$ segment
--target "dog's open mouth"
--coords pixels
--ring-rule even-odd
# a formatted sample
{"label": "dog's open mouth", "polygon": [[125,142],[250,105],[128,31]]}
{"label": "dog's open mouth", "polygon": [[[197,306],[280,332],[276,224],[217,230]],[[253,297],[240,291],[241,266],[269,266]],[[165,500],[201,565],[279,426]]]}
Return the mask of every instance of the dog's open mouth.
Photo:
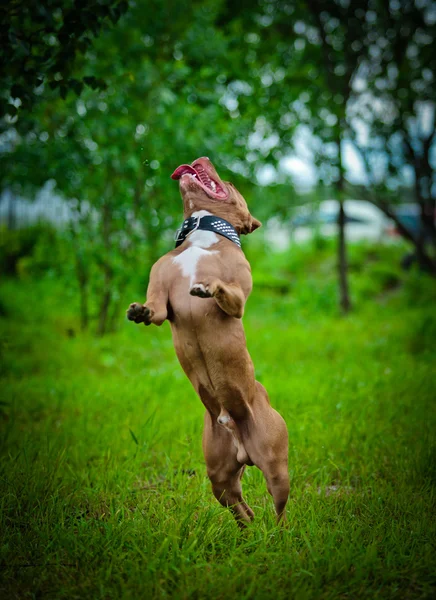
{"label": "dog's open mouth", "polygon": [[203,189],[209,197],[219,200],[224,200],[228,197],[228,193],[223,182],[216,176],[212,177],[208,171],[208,159],[201,158],[195,161],[190,165],[184,164],[178,167],[170,177],[175,180],[180,180],[185,176],[189,177],[191,181]]}

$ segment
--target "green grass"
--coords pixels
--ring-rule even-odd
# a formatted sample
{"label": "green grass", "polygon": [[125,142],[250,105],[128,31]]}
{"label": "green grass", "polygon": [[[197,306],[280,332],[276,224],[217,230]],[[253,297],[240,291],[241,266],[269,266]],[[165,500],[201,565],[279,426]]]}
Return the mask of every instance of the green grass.
{"label": "green grass", "polygon": [[[255,287],[244,320],[258,378],[267,387],[273,404],[287,420],[290,436],[291,495],[286,528],[275,527],[273,506],[260,472],[250,467],[244,476],[244,494],[257,515],[253,524],[241,534],[230,515],[212,496],[201,451],[203,409],[175,359],[168,325],[146,329],[123,321],[119,332],[102,339],[77,333],[73,285],[45,278],[5,281],[2,286],[1,437],[0,480],[0,595],[5,598],[301,598],[433,598],[436,591],[435,506],[436,460],[434,390],[436,315],[434,310],[435,284],[417,273],[403,274],[394,266],[399,250],[379,249],[375,257],[363,246],[351,251],[352,279],[356,309],[348,318],[337,315],[333,259],[328,249],[315,255],[302,249],[289,258],[277,257],[268,272],[269,281],[285,279],[290,291],[285,295]],[[139,292],[126,292],[125,304],[141,298]],[[253,270],[261,278],[261,265]]]}

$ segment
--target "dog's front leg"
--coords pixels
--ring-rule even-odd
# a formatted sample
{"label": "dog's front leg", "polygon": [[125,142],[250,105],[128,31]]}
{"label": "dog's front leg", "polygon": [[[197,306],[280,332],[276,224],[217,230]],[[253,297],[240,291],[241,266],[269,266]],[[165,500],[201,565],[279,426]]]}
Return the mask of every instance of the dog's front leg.
{"label": "dog's front leg", "polygon": [[[166,307],[159,310],[152,308],[156,304],[151,300],[147,300],[145,304],[135,303],[130,304],[129,308],[127,311],[127,318],[132,321],[138,324],[143,322],[147,326],[153,323],[159,327],[167,318],[167,311]],[[159,300],[157,304],[161,304]]]}
{"label": "dog's front leg", "polygon": [[214,298],[221,309],[230,316],[237,318],[242,318],[244,312],[245,296],[241,286],[237,283],[225,283],[221,280],[217,278],[209,279],[205,278],[200,282],[195,283],[190,290],[190,295],[205,298]]}
{"label": "dog's front leg", "polygon": [[136,323],[143,323],[147,326],[153,324],[160,326],[167,318],[168,290],[164,275],[165,271],[163,267],[165,256],[153,266],[151,270],[149,283],[147,291],[147,299],[144,304],[136,303],[131,303],[127,312],[127,318]]}

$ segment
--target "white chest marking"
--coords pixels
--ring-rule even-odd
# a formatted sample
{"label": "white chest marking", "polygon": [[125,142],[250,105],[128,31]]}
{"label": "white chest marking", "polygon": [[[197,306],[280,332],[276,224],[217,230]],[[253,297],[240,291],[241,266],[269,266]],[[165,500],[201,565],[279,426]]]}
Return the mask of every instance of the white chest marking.
{"label": "white chest marking", "polygon": [[181,269],[183,277],[189,277],[191,286],[194,284],[196,276],[197,265],[200,259],[213,254],[217,254],[217,251],[211,251],[206,249],[218,242],[218,237],[215,233],[208,231],[197,230],[190,234],[188,238],[190,244],[189,247],[176,257],[172,259],[173,263],[178,265]]}

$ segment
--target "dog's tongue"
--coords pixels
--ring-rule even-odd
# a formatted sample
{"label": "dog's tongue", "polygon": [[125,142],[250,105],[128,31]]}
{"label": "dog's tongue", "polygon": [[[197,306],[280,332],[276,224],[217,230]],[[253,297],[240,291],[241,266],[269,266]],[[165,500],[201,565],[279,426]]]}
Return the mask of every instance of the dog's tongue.
{"label": "dog's tongue", "polygon": [[195,169],[189,165],[184,164],[180,166],[175,170],[171,176],[172,180],[178,180],[185,174],[190,174],[195,175],[196,173]]}

